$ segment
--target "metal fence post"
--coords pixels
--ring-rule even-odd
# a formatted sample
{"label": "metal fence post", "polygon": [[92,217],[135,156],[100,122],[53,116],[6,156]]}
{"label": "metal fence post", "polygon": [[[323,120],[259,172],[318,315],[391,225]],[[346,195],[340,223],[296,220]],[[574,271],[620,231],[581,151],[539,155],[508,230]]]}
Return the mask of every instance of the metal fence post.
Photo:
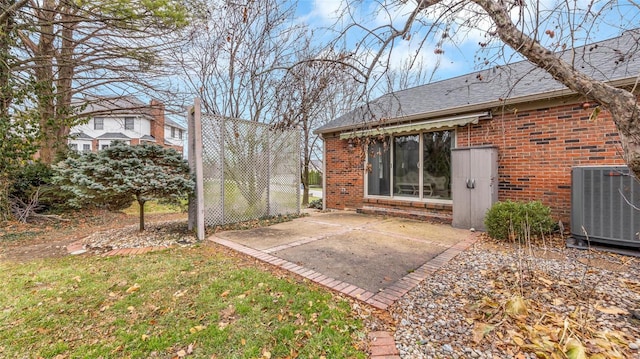
{"label": "metal fence post", "polygon": [[193,120],[193,163],[195,168],[196,190],[196,213],[197,235],[198,240],[203,240],[205,235],[204,210],[204,199],[203,176],[203,150],[202,133],[201,110],[200,98],[195,98],[192,112]]}

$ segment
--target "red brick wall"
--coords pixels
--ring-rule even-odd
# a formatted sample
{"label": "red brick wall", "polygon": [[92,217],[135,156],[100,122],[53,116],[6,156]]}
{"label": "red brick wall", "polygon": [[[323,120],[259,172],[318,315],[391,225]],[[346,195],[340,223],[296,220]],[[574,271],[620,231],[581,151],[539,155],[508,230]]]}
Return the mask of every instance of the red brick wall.
{"label": "red brick wall", "polygon": [[616,128],[608,112],[603,110],[595,120],[588,119],[594,108],[584,108],[581,102],[544,107],[539,104],[530,110],[522,109],[517,111],[513,109],[503,115],[494,109],[492,120],[481,121],[477,124],[458,129],[457,134],[457,146],[462,147],[492,144],[499,148],[499,200],[539,200],[551,207],[554,217],[568,224],[570,217],[571,183],[571,170],[572,166],[624,164]]}
{"label": "red brick wall", "polygon": [[151,100],[150,105],[150,112],[153,119],[151,123],[150,135],[155,139],[157,144],[164,146],[164,137],[165,115],[165,107],[163,103],[159,101],[155,100]]}
{"label": "red brick wall", "polygon": [[[457,129],[457,147],[488,145],[497,146],[499,151],[499,200],[539,200],[551,207],[554,217],[568,224],[570,218],[571,170],[573,166],[623,164],[617,131],[608,112],[603,110],[595,120],[588,119],[594,108],[584,108],[582,102],[574,98],[571,102],[543,102],[510,108],[501,115],[501,109],[493,109],[493,119]],[[432,206],[406,201],[364,199],[364,179],[362,150],[348,148],[348,141],[333,137],[325,138],[327,163],[326,168],[326,192],[325,197],[327,208],[337,209],[371,207],[393,209],[396,213],[405,209],[409,216],[415,216],[416,211],[423,211],[426,217],[434,216],[446,219],[451,214],[451,206],[446,205]]]}
{"label": "red brick wall", "polygon": [[361,146],[354,146],[350,149],[348,141],[335,138],[325,138],[326,154],[327,163],[326,168],[326,192],[324,196],[327,208],[338,209],[354,209],[362,207],[364,196],[364,184],[363,180],[364,162],[364,153]]}

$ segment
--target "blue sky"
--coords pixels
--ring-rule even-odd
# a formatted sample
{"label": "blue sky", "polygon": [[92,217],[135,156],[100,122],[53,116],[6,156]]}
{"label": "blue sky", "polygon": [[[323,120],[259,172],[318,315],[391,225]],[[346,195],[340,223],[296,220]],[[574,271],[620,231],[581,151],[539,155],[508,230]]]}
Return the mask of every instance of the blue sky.
{"label": "blue sky", "polygon": [[[416,57],[422,59],[423,69],[428,73],[436,69],[431,78],[427,77],[424,81],[436,81],[471,72],[480,68],[521,59],[508,48],[502,55],[497,55],[501,46],[497,41],[494,47],[479,53],[481,42],[486,42],[486,30],[492,25],[485,18],[470,25],[467,30],[458,32],[450,31],[451,36],[441,46],[435,42],[440,38],[442,31],[436,31],[434,36],[419,46],[429,26],[416,25],[412,29],[412,37],[410,41],[397,41],[389,59],[389,67],[400,68],[403,62]],[[539,1],[526,1],[527,5],[525,15],[522,22],[526,26],[534,22],[532,17],[537,15],[545,19],[539,33],[544,44],[551,48],[560,44],[559,38],[565,43],[569,41],[568,24],[584,21],[583,31],[574,34],[574,45],[578,46],[620,35],[622,29],[640,27],[640,8],[626,1],[617,2],[614,6],[608,6],[609,2],[597,1],[593,4],[585,0],[541,0]],[[351,20],[337,18],[344,8],[344,0],[298,0],[297,20],[319,30],[317,40],[320,45],[334,39],[341,26],[348,24]],[[398,27],[403,23],[416,2],[411,0],[402,5],[400,1],[386,0],[363,0],[349,8],[351,14],[364,26],[371,28],[391,23]],[[454,19],[458,23],[462,23],[472,17],[473,7],[467,7]],[[346,40],[353,43],[362,39],[364,32],[353,29]],[[591,13],[602,14],[593,26],[593,18],[583,18],[583,12],[591,5]],[[568,4],[579,11],[572,14],[564,9],[557,11],[558,7]],[[435,21],[436,11],[422,17],[427,22]],[[385,3],[394,4],[386,8],[390,11],[380,12],[380,5]],[[553,30],[555,36],[551,38],[543,33],[549,29]],[[518,11],[512,11],[513,18],[518,18]],[[441,49],[443,53],[435,54],[437,48]],[[537,6],[538,11],[530,11]],[[485,57],[489,62],[485,64]]]}

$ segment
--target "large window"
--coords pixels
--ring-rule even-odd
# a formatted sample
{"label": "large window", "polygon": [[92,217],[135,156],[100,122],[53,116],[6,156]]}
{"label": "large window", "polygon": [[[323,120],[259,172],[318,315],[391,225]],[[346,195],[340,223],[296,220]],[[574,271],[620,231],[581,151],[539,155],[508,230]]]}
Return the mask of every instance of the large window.
{"label": "large window", "polygon": [[386,196],[431,199],[451,200],[451,149],[454,144],[454,130],[432,132],[424,132],[420,134],[397,135],[369,145],[367,155],[367,194],[371,196]]}
{"label": "large window", "polygon": [[104,128],[104,118],[94,118],[94,130],[103,130]]}

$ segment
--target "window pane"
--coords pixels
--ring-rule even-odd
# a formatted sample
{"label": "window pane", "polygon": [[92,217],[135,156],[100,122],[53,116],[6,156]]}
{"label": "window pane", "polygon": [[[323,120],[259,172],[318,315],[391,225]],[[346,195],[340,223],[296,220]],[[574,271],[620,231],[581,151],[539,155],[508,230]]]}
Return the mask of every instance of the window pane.
{"label": "window pane", "polygon": [[90,152],[91,150],[91,145],[89,144],[83,144],[83,152]]}
{"label": "window pane", "polygon": [[376,142],[368,146],[368,166],[367,185],[368,195],[379,195],[390,196],[390,151],[385,143]]}
{"label": "window pane", "polygon": [[103,130],[104,124],[104,119],[102,118],[94,118],[94,129],[97,130]]}
{"label": "window pane", "polygon": [[133,130],[134,128],[134,118],[132,117],[125,117],[125,130]]}
{"label": "window pane", "polygon": [[415,197],[419,196],[419,135],[395,136],[393,145],[394,153],[394,178],[394,195]]}
{"label": "window pane", "polygon": [[424,147],[423,156],[423,194],[424,198],[451,199],[451,149],[454,143],[454,130],[449,131],[431,132],[423,134],[423,143]]}

